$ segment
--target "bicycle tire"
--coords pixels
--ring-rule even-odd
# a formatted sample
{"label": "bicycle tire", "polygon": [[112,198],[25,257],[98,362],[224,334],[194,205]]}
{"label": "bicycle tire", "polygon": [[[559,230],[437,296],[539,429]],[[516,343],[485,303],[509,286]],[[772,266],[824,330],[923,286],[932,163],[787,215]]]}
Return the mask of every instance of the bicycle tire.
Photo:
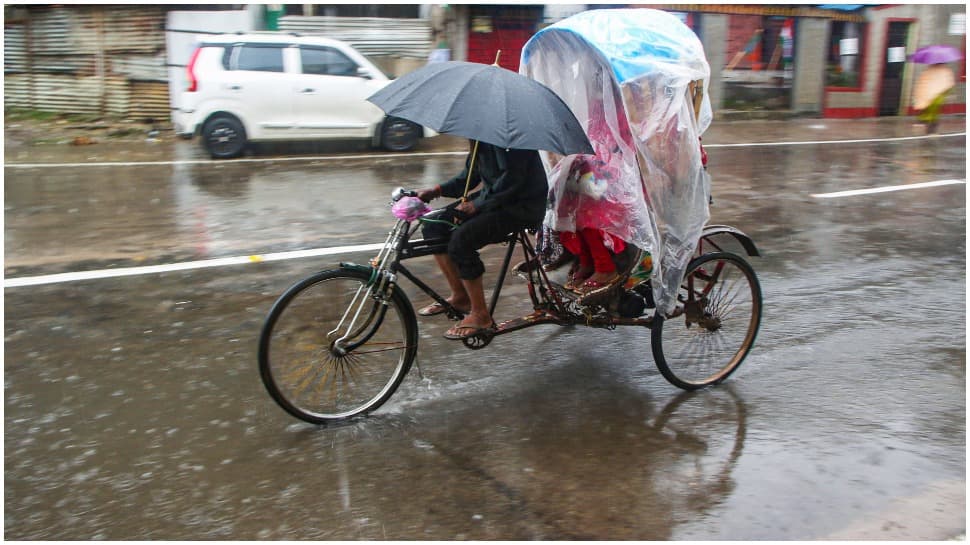
{"label": "bicycle tire", "polygon": [[261,331],[258,356],[261,378],[271,397],[288,413],[306,422],[324,424],[345,420],[371,412],[385,403],[397,389],[410,369],[417,352],[418,328],[413,308],[408,298],[398,286],[392,284],[388,297],[379,299],[369,295],[372,279],[370,271],[343,267],[314,274],[294,284],[273,305]]}
{"label": "bicycle tire", "polygon": [[[658,311],[652,323],[651,346],[655,362],[662,375],[672,384],[685,390],[694,390],[722,382],[738,369],[752,347],[760,325],[763,302],[760,284],[752,267],[738,255],[725,252],[705,253],[689,262],[677,294],[677,306],[670,316],[664,317]],[[688,290],[696,296],[690,298]]]}

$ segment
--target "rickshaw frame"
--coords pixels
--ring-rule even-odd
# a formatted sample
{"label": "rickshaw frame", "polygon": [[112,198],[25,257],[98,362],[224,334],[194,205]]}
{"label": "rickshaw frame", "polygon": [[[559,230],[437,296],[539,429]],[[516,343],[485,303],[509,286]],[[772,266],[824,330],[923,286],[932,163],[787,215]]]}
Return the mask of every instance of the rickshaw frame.
{"label": "rickshaw frame", "polygon": [[[446,251],[446,240],[409,240],[417,230],[411,221],[399,220],[388,236],[380,253],[367,265],[343,262],[336,268],[315,273],[296,283],[275,302],[265,322],[260,337],[258,357],[261,377],[272,398],[291,415],[314,424],[327,424],[366,414],[378,408],[390,398],[409,371],[417,355],[418,341],[418,320],[410,299],[398,283],[401,275],[443,307],[448,318],[459,320],[464,314],[401,262]],[[688,301],[670,316],[623,317],[616,314],[616,297],[622,290],[613,290],[603,299],[588,305],[579,304],[576,296],[552,280],[541,266],[516,273],[525,279],[534,310],[531,314],[498,323],[496,328],[461,340],[465,347],[475,350],[488,346],[495,337],[539,325],[582,326],[612,330],[625,326],[643,327],[652,330],[651,345],[657,367],[668,381],[686,391],[721,383],[738,368],[754,342],[761,316],[760,286],[749,265],[735,254],[723,251],[722,235],[741,245],[749,256],[760,255],[753,239],[731,226],[713,225],[707,228],[698,245],[699,253],[691,262],[733,262],[745,273],[752,295],[751,321],[745,339],[732,360],[701,380],[691,380],[667,362],[660,340],[662,322],[683,316],[704,328],[703,314],[692,317]],[[312,370],[297,372],[299,386],[287,383],[288,367],[289,347],[284,345],[285,356],[276,354],[288,333],[280,333],[280,323],[295,300],[306,297],[315,287],[333,281],[350,281],[358,288],[353,300],[342,313],[339,324],[298,363],[302,366],[327,368],[324,372]],[[331,395],[309,395],[322,404],[325,396],[338,405],[343,391],[359,386],[366,371],[361,364],[364,354],[384,354],[397,350],[402,354],[375,389],[348,409],[327,411],[314,409],[304,399],[315,380],[334,383],[326,386]],[[540,263],[528,230],[512,232],[503,243],[507,245],[489,304],[489,310],[494,316],[517,247],[521,249],[525,263]],[[404,340],[389,347],[386,342],[371,351],[365,348],[383,328],[390,308],[401,318]],[[340,308],[324,295],[313,301],[315,306]],[[696,292],[707,294],[717,283],[716,277]],[[298,328],[314,328],[313,323],[297,323]]]}
{"label": "rickshaw frame", "polygon": [[[737,370],[752,347],[760,325],[763,301],[758,277],[743,255],[728,248],[729,240],[747,256],[761,255],[752,238],[740,230],[726,225],[706,225],[709,193],[685,206],[692,215],[689,235],[680,234],[675,265],[664,263],[666,274],[660,276],[658,267],[651,267],[649,279],[635,274],[645,250],[631,243],[626,246],[634,250],[618,268],[619,279],[594,297],[576,293],[553,280],[543,266],[527,229],[509,233],[503,243],[507,246],[487,308],[494,317],[510,270],[524,279],[533,308],[530,314],[503,321],[459,340],[473,351],[487,347],[495,337],[539,325],[580,326],[614,330],[624,326],[650,329],[653,360],[666,380],[681,389],[692,390],[721,383]],[[464,314],[401,262],[446,252],[447,240],[411,240],[421,220],[398,219],[377,256],[367,264],[341,263],[338,268],[316,272],[293,285],[275,302],[261,331],[258,356],[262,381],[275,401],[290,414],[308,422],[326,424],[366,414],[383,405],[403,381],[418,354],[418,315],[398,280],[402,276],[442,307],[447,318],[460,321]],[[709,122],[709,106],[704,97],[704,79],[678,80],[675,95],[683,91],[679,120],[697,125]],[[696,154],[691,156],[689,184],[696,189],[698,180],[710,181]],[[636,174],[646,189],[647,157],[636,143]],[[621,85],[612,70],[610,81],[620,93],[642,93],[645,89]],[[393,202],[417,194],[399,188],[392,196]],[[510,268],[517,247],[522,253],[522,264]],[[629,97],[624,95],[619,102],[625,121]],[[651,249],[667,251],[660,239],[653,239]],[[697,147],[699,133],[687,131]],[[650,212],[650,199],[645,188],[644,197]],[[652,304],[656,293],[663,304]],[[703,107],[705,122],[698,121]]]}

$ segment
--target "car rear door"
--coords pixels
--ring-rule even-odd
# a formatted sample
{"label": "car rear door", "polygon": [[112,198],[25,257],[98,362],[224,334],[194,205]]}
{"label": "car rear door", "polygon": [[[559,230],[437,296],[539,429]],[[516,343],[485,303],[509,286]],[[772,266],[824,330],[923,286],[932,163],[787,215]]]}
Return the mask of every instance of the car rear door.
{"label": "car rear door", "polygon": [[282,82],[286,71],[284,53],[289,44],[243,43],[234,46],[228,53],[228,58],[224,59],[224,65],[227,69],[223,74],[223,92],[236,103],[238,109],[244,117],[243,121],[251,139],[274,138],[282,138],[284,134],[293,131],[294,113],[289,87]]}
{"label": "car rear door", "polygon": [[294,78],[296,121],[296,130],[302,137],[334,138],[370,137],[372,129],[383,117],[383,111],[365,100],[383,85],[360,74],[360,65],[335,47],[300,45],[297,49],[302,72]]}

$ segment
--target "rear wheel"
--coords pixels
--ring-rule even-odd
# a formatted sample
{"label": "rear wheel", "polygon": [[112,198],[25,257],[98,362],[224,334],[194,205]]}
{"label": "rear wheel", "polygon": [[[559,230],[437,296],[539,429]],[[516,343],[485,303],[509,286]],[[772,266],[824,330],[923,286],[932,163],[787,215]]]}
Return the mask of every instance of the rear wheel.
{"label": "rear wheel", "polygon": [[390,151],[409,151],[416,146],[421,134],[421,127],[409,121],[395,117],[388,117],[383,124],[381,132],[381,142],[384,148]]}
{"label": "rear wheel", "polygon": [[237,118],[226,115],[218,115],[207,120],[203,126],[201,133],[202,144],[213,158],[232,158],[241,155],[247,143],[246,131],[242,124]]}
{"label": "rear wheel", "polygon": [[668,381],[684,390],[692,390],[721,382],[738,368],[752,347],[760,324],[762,308],[762,296],[759,283],[751,266],[742,258],[732,253],[714,252],[693,259],[688,265],[677,295],[677,304],[671,315],[654,317],[652,328],[652,350],[657,367]]}
{"label": "rear wheel", "polygon": [[262,380],[273,399],[290,414],[307,422],[323,424],[371,412],[386,402],[398,387],[411,367],[417,351],[417,324],[411,304],[401,290],[394,285],[388,298],[375,297],[370,271],[339,269],[317,273],[288,289],[273,306],[262,331],[259,348],[259,363]]}

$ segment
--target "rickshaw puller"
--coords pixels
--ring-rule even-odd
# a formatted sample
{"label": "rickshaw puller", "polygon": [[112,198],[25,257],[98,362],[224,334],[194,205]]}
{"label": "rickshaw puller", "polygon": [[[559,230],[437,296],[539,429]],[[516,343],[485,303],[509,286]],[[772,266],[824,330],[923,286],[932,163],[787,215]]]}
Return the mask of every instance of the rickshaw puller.
{"label": "rickshaw puller", "polygon": [[[480,141],[471,166],[472,152],[468,157],[463,171],[447,182],[418,192],[418,197],[426,202],[442,196],[462,199],[447,206],[434,222],[424,223],[423,232],[424,239],[448,238],[447,253],[433,255],[452,292],[447,301],[468,315],[443,335],[449,339],[465,339],[495,326],[484,297],[483,278],[485,268],[478,251],[486,245],[506,241],[511,233],[526,228],[537,228],[544,218],[548,187],[544,169],[536,151],[499,148]],[[445,313],[445,308],[435,302],[417,311],[422,317]],[[466,186],[475,187],[481,184],[480,190],[463,199]],[[469,167],[473,172],[469,183]]]}

